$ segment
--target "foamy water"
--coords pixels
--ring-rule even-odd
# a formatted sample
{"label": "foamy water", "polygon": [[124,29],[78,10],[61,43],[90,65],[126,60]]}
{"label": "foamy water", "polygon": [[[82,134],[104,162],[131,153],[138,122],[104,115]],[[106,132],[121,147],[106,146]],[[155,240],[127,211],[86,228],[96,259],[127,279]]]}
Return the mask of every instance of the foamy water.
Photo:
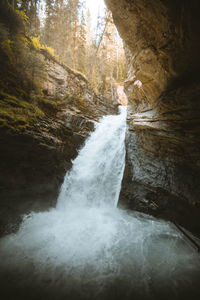
{"label": "foamy water", "polygon": [[4,299],[61,299],[99,299],[104,300],[125,299],[197,299],[200,295],[200,257],[171,223],[158,220],[147,215],[118,209],[116,206],[119,195],[125,162],[125,148],[124,143],[126,127],[126,108],[121,108],[121,114],[114,116],[108,116],[103,118],[80,151],[78,157],[74,160],[72,170],[66,175],[58,201],[57,207],[47,212],[35,213],[26,216],[18,232],[7,236],[0,240],[0,248],[1,268],[0,275],[1,289],[5,294]]}

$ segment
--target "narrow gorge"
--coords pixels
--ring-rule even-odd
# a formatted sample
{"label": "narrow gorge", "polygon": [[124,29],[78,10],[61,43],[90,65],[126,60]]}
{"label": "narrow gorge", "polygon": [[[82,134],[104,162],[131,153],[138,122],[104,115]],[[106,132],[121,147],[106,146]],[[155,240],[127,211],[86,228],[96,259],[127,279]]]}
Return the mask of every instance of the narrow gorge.
{"label": "narrow gorge", "polygon": [[[118,300],[199,299],[200,295],[200,220],[200,108],[199,103],[200,91],[199,64],[200,36],[199,1],[157,0],[105,0],[104,16],[101,16],[101,6],[104,1],[98,1],[99,11],[90,16],[90,11],[84,7],[91,1],[40,1],[17,1],[4,0],[0,5],[0,235],[0,283],[3,299],[92,300]],[[96,28],[93,23],[96,16]]]}
{"label": "narrow gorge", "polygon": [[120,199],[122,205],[125,204],[130,208],[152,214],[156,216],[177,222],[195,233],[200,235],[200,201],[199,197],[200,191],[200,138],[199,134],[200,122],[200,109],[199,105],[200,89],[199,75],[200,63],[199,53],[200,47],[200,22],[198,14],[200,7],[199,1],[156,1],[106,0],[107,6],[111,9],[116,26],[124,42],[129,70],[129,75],[125,83],[125,90],[129,100],[128,113],[129,131],[127,135],[127,165]]}
{"label": "narrow gorge", "polygon": [[[42,110],[44,114],[24,130],[18,131],[18,124],[15,124],[15,129],[8,128],[9,126],[1,128],[1,174],[4,174],[1,178],[1,232],[10,232],[9,227],[12,223],[11,230],[20,222],[22,214],[36,210],[46,209],[56,204],[56,199],[66,171],[70,169],[71,165],[71,160],[75,158],[79,149],[87,136],[101,116],[117,111],[116,105],[100,96],[97,96],[85,78],[81,75],[74,72],[51,59],[45,58],[45,62],[48,76],[48,81],[44,83],[44,90],[46,94],[46,100],[41,103]],[[58,100],[65,98],[62,102]]]}

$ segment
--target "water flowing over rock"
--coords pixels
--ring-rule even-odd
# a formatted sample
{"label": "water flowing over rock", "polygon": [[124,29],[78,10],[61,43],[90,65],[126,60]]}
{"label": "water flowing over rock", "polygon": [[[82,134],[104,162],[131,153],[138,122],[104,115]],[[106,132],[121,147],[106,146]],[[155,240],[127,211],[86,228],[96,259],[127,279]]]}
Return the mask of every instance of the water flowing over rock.
{"label": "water flowing over rock", "polygon": [[78,157],[74,160],[72,170],[67,174],[62,188],[57,207],[46,212],[34,213],[25,216],[18,232],[4,237],[0,241],[1,270],[0,275],[1,292],[5,299],[37,299],[58,300],[71,299],[81,300],[86,299],[90,300],[147,299],[184,299],[190,297],[197,300],[200,294],[199,287],[200,265],[199,256],[184,237],[171,224],[140,213],[121,210],[116,207],[120,189],[125,160],[124,142],[126,126],[126,107],[122,107],[121,115],[104,117],[97,126],[80,151]]}
{"label": "water flowing over rock", "polygon": [[127,161],[121,196],[121,203],[126,204],[131,208],[150,213],[160,217],[176,221],[185,226],[200,236],[200,203],[199,199],[200,189],[200,108],[199,104],[200,90],[199,76],[200,72],[200,19],[198,13],[200,6],[199,1],[194,0],[190,1],[130,0],[106,0],[107,5],[111,9],[116,26],[124,42],[129,70],[129,75],[125,84],[125,89],[129,102],[128,115],[129,133],[127,137]]}
{"label": "water flowing over rock", "polygon": [[0,170],[0,235],[16,230],[22,219],[22,214],[34,211],[40,211],[56,205],[56,200],[65,174],[71,167],[71,160],[75,158],[78,150],[84,142],[90,131],[94,129],[95,123],[104,115],[118,112],[115,105],[112,101],[96,94],[84,76],[59,63],[51,57],[43,57],[46,67],[47,79],[44,85],[44,95],[45,101],[40,101],[41,108],[44,114],[23,131],[18,130],[17,125],[14,129],[0,127],[0,155],[1,159]]}
{"label": "water flowing over rock", "polygon": [[[58,201],[58,205],[61,209],[68,204],[79,206],[103,206],[108,205],[112,207],[117,205],[118,200],[121,187],[121,183],[123,175],[125,163],[125,146],[124,142],[126,129],[126,107],[120,107],[121,113],[119,116],[106,116],[100,123],[96,125],[96,129],[87,140],[86,143],[73,163],[73,167],[69,174],[66,175]],[[65,201],[68,196],[69,200]]]}

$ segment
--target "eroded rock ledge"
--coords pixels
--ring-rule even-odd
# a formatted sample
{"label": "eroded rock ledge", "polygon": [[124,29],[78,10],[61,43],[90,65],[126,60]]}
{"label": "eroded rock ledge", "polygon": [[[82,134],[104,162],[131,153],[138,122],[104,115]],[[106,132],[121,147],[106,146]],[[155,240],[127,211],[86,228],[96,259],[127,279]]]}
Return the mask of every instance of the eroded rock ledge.
{"label": "eroded rock ledge", "polygon": [[8,126],[0,126],[0,152],[1,158],[0,175],[0,234],[4,234],[16,230],[24,213],[28,213],[32,211],[39,211],[55,206],[58,193],[66,171],[71,168],[71,160],[75,158],[79,149],[88,135],[94,129],[94,123],[100,119],[103,115],[116,113],[116,106],[107,99],[97,96],[83,75],[77,73],[57,62],[53,58],[44,57],[48,78],[44,85],[44,91],[45,99],[39,101],[41,110],[44,114],[37,118],[22,130],[16,126],[11,128]]}
{"label": "eroded rock ledge", "polygon": [[129,132],[127,138],[127,166],[121,196],[121,203],[125,203],[130,207],[157,215],[157,216],[176,221],[196,233],[200,234],[200,140],[200,61],[200,20],[198,14],[200,7],[199,1],[194,0],[190,1],[138,0],[105,0],[112,12],[114,20],[120,34],[124,41],[129,69],[129,76],[125,84],[125,88],[129,101]]}

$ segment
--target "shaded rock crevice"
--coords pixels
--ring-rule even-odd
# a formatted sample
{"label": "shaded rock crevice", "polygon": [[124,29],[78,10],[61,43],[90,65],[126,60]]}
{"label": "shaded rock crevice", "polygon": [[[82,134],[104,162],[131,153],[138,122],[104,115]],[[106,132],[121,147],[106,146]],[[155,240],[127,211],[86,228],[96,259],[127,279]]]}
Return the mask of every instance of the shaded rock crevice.
{"label": "shaded rock crevice", "polygon": [[[200,236],[200,226],[199,222],[200,214],[200,103],[200,58],[199,54],[200,48],[200,20],[197,12],[200,8],[200,1],[172,1],[156,0],[152,1],[142,0],[106,0],[107,6],[112,12],[114,21],[121,36],[124,41],[129,72],[125,85],[125,91],[129,99],[128,114],[129,131],[127,137],[127,170],[123,182],[120,200],[121,205],[126,203],[131,208],[150,213],[178,222]],[[148,199],[149,192],[153,197],[154,206]]]}
{"label": "shaded rock crevice", "polygon": [[72,161],[77,155],[78,151],[83,144],[86,138],[93,129],[95,124],[103,115],[110,114],[115,114],[117,110],[116,106],[110,101],[96,94],[86,79],[82,75],[71,70],[57,62],[53,59],[48,57],[44,57],[47,75],[47,79],[44,85],[44,97],[36,100],[44,115],[39,116],[24,129],[6,127],[6,126],[0,128],[0,154],[1,158],[0,175],[0,235],[8,233],[16,230],[21,222],[23,215],[35,211],[46,210],[55,206],[58,194],[66,172],[71,168]]}

